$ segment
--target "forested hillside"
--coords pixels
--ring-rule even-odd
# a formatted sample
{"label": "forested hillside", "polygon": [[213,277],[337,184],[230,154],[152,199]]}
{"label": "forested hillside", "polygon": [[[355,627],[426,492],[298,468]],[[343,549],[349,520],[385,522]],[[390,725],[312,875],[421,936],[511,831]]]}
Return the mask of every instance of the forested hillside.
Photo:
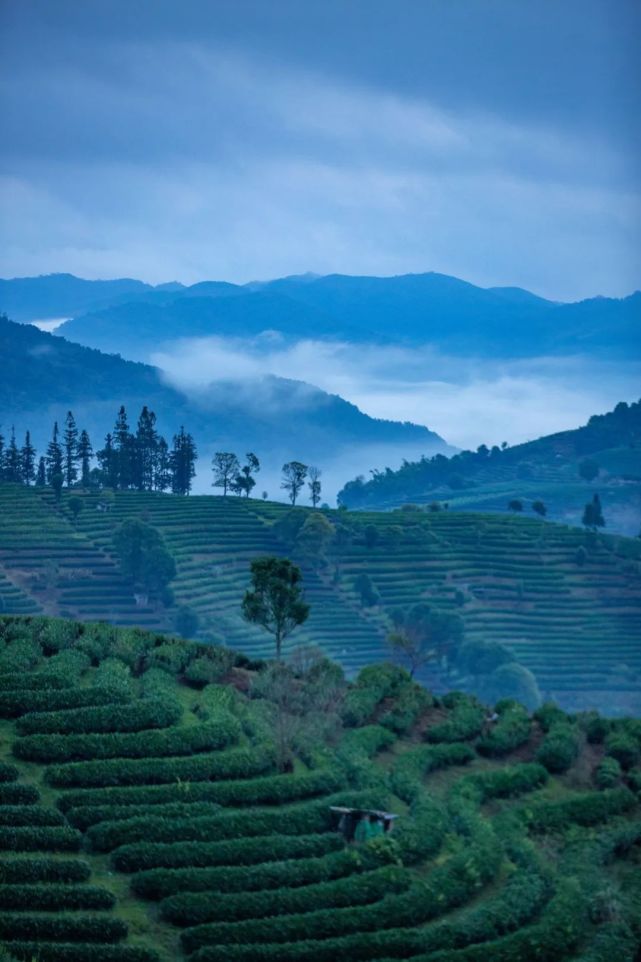
{"label": "forested hillside", "polygon": [[641,401],[629,405],[622,401],[612,412],[593,416],[585,426],[514,446],[492,447],[482,445],[475,451],[464,451],[449,458],[439,454],[404,464],[399,470],[373,471],[370,480],[362,477],[348,483],[339,494],[339,502],[351,508],[387,508],[410,502],[447,501],[450,508],[467,510],[508,511],[514,499],[522,503],[516,510],[529,510],[531,500],[543,501],[548,517],[575,524],[580,523],[585,502],[597,491],[605,504],[606,524],[612,530],[636,536],[641,526],[641,405]]}
{"label": "forested hillside", "polygon": [[[607,713],[638,711],[641,664],[641,542],[549,523],[540,518],[406,509],[384,513],[317,511],[247,498],[206,496],[188,497],[129,491],[106,495],[98,491],[65,490],[58,505],[51,490],[0,483],[0,597],[7,612],[33,611],[171,630],[181,607],[198,616],[197,637],[226,642],[256,658],[272,653],[270,637],[243,620],[239,606],[248,581],[250,560],[261,555],[289,556],[301,565],[311,614],[296,641],[318,644],[351,673],[390,654],[386,639],[398,616],[423,603],[462,621],[463,642],[507,646],[520,664],[534,673],[541,696],[551,695],[570,708],[598,706]],[[133,584],[122,572],[113,542],[116,530],[127,520],[137,520],[157,532],[176,564],[168,607],[143,593],[135,601]],[[437,690],[462,685],[481,691],[501,662],[476,669],[459,661],[460,637],[453,649],[420,669],[419,676]]]}
{"label": "forested hillside", "polygon": [[309,651],[289,663],[256,664],[222,647],[201,646],[142,631],[47,619],[0,618],[0,935],[8,959],[48,962],[329,962],[341,959],[381,962],[405,958],[420,962],[601,962],[634,962],[641,942],[641,731],[638,720],[607,721],[594,713],[568,716],[550,704],[531,715],[515,701],[501,701],[492,716],[474,699],[455,692],[436,699],[393,665],[369,666],[348,686],[336,666]]}

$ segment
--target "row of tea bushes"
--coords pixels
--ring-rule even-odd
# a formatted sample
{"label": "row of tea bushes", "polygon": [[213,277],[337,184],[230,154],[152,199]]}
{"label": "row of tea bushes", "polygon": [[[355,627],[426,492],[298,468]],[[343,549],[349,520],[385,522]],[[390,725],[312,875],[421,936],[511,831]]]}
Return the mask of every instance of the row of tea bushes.
{"label": "row of tea bushes", "polygon": [[101,706],[55,711],[46,711],[23,715],[16,723],[17,730],[20,735],[53,733],[61,734],[86,733],[135,732],[147,729],[166,728],[178,722],[182,714],[182,708],[176,700],[164,698],[150,698],[140,700],[134,704],[119,704],[111,703]]}

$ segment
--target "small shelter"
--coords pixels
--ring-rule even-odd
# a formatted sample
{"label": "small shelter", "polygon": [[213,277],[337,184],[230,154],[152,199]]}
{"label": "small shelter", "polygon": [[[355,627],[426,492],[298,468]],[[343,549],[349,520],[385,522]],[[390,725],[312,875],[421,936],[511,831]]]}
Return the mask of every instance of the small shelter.
{"label": "small shelter", "polygon": [[399,816],[395,814],[379,810],[362,809],[339,806],[330,806],[330,811],[334,814],[336,829],[341,832],[347,841],[368,841],[376,837],[381,837],[391,831],[394,820]]}

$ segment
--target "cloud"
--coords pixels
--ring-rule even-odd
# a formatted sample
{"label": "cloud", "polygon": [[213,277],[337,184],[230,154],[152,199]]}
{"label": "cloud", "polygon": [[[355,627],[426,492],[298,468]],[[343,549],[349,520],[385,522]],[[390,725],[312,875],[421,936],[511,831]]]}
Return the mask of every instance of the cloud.
{"label": "cloud", "polygon": [[[411,349],[342,343],[304,339],[290,345],[276,337],[250,340],[215,338],[189,339],[172,343],[170,349],[156,351],[150,358],[178,388],[205,396],[208,385],[235,382],[246,392],[247,403],[279,404],[278,387],[264,378],[268,374],[314,384],[328,392],[341,395],[371,416],[423,424],[440,434],[449,444],[464,448],[475,448],[480,444],[517,443],[584,424],[591,415],[612,409],[621,400],[636,401],[641,381],[641,363],[598,362],[577,356],[568,358],[535,358],[495,362],[473,358],[449,357],[429,348]],[[302,384],[298,402],[302,405],[309,403],[311,396]]]}
{"label": "cloud", "polygon": [[71,270],[89,276],[136,275],[155,282],[176,278],[188,282],[214,277],[242,281],[304,271],[387,274],[433,269],[484,284],[518,284],[560,300],[602,293],[623,295],[638,285],[641,220],[637,173],[619,141],[608,141],[591,130],[556,124],[524,112],[521,120],[499,114],[496,103],[444,105],[422,90],[394,88],[323,70],[318,62],[276,61],[265,48],[258,56],[214,34],[141,37],[133,32],[86,38],[73,48],[70,36],[44,33],[36,44],[40,61],[7,49],[4,127],[3,241],[5,274]]}

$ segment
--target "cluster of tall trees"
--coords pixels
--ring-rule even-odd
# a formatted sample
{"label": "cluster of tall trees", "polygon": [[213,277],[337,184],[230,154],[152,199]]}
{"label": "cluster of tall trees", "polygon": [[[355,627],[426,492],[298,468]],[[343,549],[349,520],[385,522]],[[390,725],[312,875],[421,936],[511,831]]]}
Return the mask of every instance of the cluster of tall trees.
{"label": "cluster of tall trees", "polygon": [[[197,453],[194,438],[182,428],[173,438],[171,448],[156,428],[156,415],[144,405],[138,419],[135,431],[130,430],[125,406],[120,407],[113,431],[106,436],[103,448],[95,452],[87,430],[79,430],[72,412],[68,411],[61,431],[56,421],[45,453],[39,457],[31,439],[31,432],[27,431],[22,446],[18,445],[13,427],[7,441],[0,432],[0,480],[28,485],[51,486],[58,494],[63,487],[71,488],[77,484],[84,486],[99,484],[118,489],[169,491],[179,494],[189,494],[194,476]],[[91,466],[95,458],[99,467]]]}
{"label": "cluster of tall trees", "polygon": [[[255,476],[260,470],[259,458],[253,453],[246,453],[246,463],[242,465],[237,455],[232,452],[216,452],[212,460],[213,479],[212,486],[223,489],[223,495],[227,496],[228,492],[249,497],[256,484]],[[283,464],[281,488],[286,491],[290,501],[294,507],[306,482],[309,490],[309,499],[312,503],[313,507],[317,507],[321,499],[321,470],[316,467],[306,465],[298,461],[291,461]],[[262,496],[267,497],[266,493]]]}

